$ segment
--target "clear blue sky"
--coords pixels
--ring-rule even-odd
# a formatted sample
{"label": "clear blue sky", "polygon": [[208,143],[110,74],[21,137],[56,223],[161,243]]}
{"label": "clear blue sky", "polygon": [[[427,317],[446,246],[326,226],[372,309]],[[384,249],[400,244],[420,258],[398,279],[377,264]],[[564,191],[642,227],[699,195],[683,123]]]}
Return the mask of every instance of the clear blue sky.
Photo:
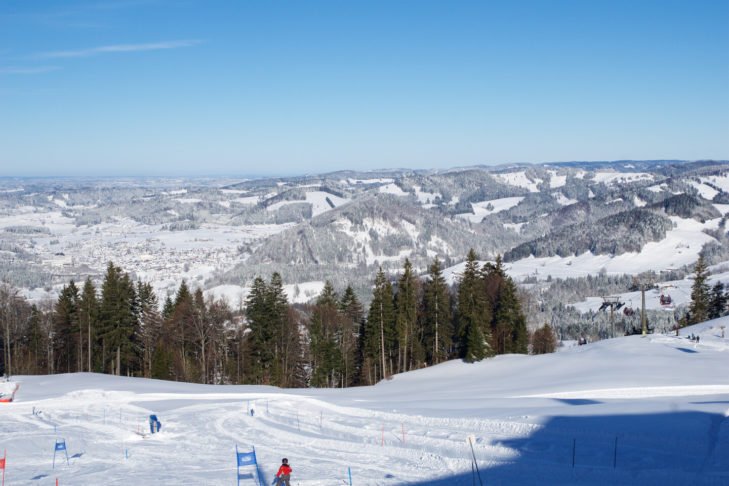
{"label": "clear blue sky", "polygon": [[438,1],[313,1],[1,0],[0,5],[0,176],[34,175],[292,175],[346,169],[454,167],[463,165],[580,160],[729,158],[729,1]]}

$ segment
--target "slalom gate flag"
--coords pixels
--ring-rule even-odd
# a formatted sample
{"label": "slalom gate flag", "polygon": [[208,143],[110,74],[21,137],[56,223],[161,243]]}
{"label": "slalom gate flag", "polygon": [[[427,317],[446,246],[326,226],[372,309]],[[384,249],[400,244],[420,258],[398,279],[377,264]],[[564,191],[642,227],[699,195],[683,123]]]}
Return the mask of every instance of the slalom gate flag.
{"label": "slalom gate flag", "polygon": [[236,444],[237,473],[238,486],[240,486],[240,479],[255,479],[252,473],[240,473],[240,467],[251,466],[255,466],[257,479],[258,479],[258,485],[262,486],[262,481],[255,453],[255,449],[253,446],[251,452],[239,452]]}
{"label": "slalom gate flag", "polygon": [[59,442],[58,438],[55,443],[53,459],[53,469],[55,468],[55,464],[56,452],[58,451],[62,451],[65,453],[67,461],[67,465],[70,465],[66,446],[65,439],[61,439]]}
{"label": "slalom gate flag", "polygon": [[7,451],[4,451],[4,455],[2,459],[0,461],[0,469],[4,470],[3,471],[2,480],[2,486],[4,486],[5,472],[6,452]]}

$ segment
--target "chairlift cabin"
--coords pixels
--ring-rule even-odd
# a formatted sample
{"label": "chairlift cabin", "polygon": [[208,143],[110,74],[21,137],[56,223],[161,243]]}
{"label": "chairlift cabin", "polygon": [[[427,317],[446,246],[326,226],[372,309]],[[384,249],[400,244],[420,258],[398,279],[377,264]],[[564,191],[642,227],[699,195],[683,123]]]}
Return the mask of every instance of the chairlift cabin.
{"label": "chairlift cabin", "polygon": [[660,304],[666,306],[668,306],[672,304],[672,299],[670,295],[671,294],[661,294],[660,299]]}
{"label": "chairlift cabin", "polygon": [[633,317],[635,313],[634,309],[630,306],[626,306],[623,311],[624,315],[627,317]]}

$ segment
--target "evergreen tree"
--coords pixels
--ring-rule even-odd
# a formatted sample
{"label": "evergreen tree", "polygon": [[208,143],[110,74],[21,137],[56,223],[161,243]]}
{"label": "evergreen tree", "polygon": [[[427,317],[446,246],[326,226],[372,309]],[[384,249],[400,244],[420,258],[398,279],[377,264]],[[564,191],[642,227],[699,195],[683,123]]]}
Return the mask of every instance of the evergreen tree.
{"label": "evergreen tree", "polygon": [[711,296],[707,281],[709,273],[702,254],[701,253],[694,269],[694,282],[692,286],[691,297],[691,301],[688,312],[688,324],[690,325],[701,322],[706,321],[709,315],[709,308]]}
{"label": "evergreen tree", "polygon": [[109,369],[115,374],[121,375],[123,365],[129,373],[137,366],[137,349],[135,338],[138,323],[137,319],[136,294],[134,286],[128,274],[122,272],[121,268],[115,266],[110,262],[103,282],[99,321],[100,321],[100,330],[99,334],[102,341],[102,371]]}
{"label": "evergreen tree", "polygon": [[144,377],[150,377],[152,374],[152,364],[154,357],[155,349],[162,333],[162,319],[158,311],[157,298],[150,283],[144,283],[140,281],[137,284],[137,292],[138,306],[140,310],[139,314],[138,341],[141,345],[143,359],[142,370]]}
{"label": "evergreen tree", "polygon": [[501,291],[496,306],[492,323],[492,330],[495,347],[498,353],[518,353],[527,354],[528,336],[526,326],[526,317],[523,312],[517,293],[516,285],[510,277],[506,277],[502,282]]}
{"label": "evergreen tree", "polygon": [[490,321],[490,311],[483,287],[483,281],[479,274],[479,268],[475,252],[471,248],[468,254],[464,271],[461,278],[458,290],[458,307],[457,311],[458,323],[458,331],[461,357],[470,362],[478,361],[493,354],[490,344],[491,337],[488,325]]}
{"label": "evergreen tree", "polygon": [[362,338],[364,334],[364,312],[362,304],[357,297],[351,285],[348,285],[339,302],[339,312],[344,318],[343,328],[341,340],[341,350],[343,362],[343,376],[344,386],[350,386],[361,381],[362,351]]}
{"label": "evergreen tree", "polygon": [[406,258],[403,269],[403,273],[398,281],[397,292],[395,298],[396,324],[398,347],[398,372],[408,371],[414,365],[422,364],[424,357],[417,319],[418,293],[418,282],[409,259]]}
{"label": "evergreen tree", "polygon": [[246,302],[246,318],[248,325],[246,362],[245,368],[247,372],[246,377],[247,381],[253,384],[270,384],[272,363],[274,358],[273,337],[274,339],[273,328],[270,324],[272,311],[269,305],[267,285],[261,277],[255,277]]}
{"label": "evergreen tree", "polygon": [[28,364],[27,369],[29,374],[40,374],[44,368],[44,336],[42,331],[41,312],[34,303],[31,307],[31,312],[28,324],[25,343],[28,355],[27,360]]}
{"label": "evergreen tree", "polygon": [[269,325],[273,327],[272,343],[274,354],[274,359],[271,374],[271,384],[281,386],[284,382],[286,377],[292,370],[288,369],[291,362],[290,360],[287,337],[289,332],[288,321],[288,300],[284,291],[281,277],[278,272],[274,272],[267,289],[267,294],[268,306],[270,313],[270,318]]}
{"label": "evergreen tree", "polygon": [[163,319],[167,319],[171,317],[174,311],[174,304],[170,296],[167,296],[163,307],[162,316]]}
{"label": "evergreen tree", "polygon": [[708,318],[711,319],[719,318],[727,314],[727,306],[729,302],[729,294],[725,293],[725,288],[722,282],[718,281],[711,290],[711,297],[709,307]]}
{"label": "evergreen tree", "polygon": [[380,266],[376,277],[373,292],[373,298],[370,305],[365,330],[363,347],[365,356],[364,371],[367,383],[372,384],[392,374],[392,367],[393,345],[395,341],[395,321],[392,286]]}
{"label": "evergreen tree", "polygon": [[79,301],[78,289],[72,279],[68,285],[63,287],[60,294],[54,310],[54,329],[53,342],[55,359],[52,365],[52,372],[69,372],[76,371],[78,364],[78,347],[77,343],[78,321],[78,299]]}
{"label": "evergreen tree", "polygon": [[425,282],[423,296],[424,343],[427,354],[427,359],[430,364],[436,364],[448,359],[453,343],[453,321],[451,307],[451,296],[446,282],[442,275],[441,263],[436,256],[429,268],[429,277]]}
{"label": "evergreen tree", "polygon": [[[92,361],[93,354],[96,350],[95,341],[95,333],[97,332],[99,324],[99,302],[97,297],[96,288],[89,277],[85,282],[79,302],[78,316],[79,318],[79,333],[86,333],[86,371],[93,372]],[[80,342],[84,341],[80,338]]]}
{"label": "evergreen tree", "polygon": [[343,318],[338,310],[337,295],[330,282],[326,281],[324,287],[315,304],[310,323],[310,349],[312,376],[311,382],[312,386],[325,387],[336,386],[341,358],[341,351],[336,342],[336,335],[341,329]]}

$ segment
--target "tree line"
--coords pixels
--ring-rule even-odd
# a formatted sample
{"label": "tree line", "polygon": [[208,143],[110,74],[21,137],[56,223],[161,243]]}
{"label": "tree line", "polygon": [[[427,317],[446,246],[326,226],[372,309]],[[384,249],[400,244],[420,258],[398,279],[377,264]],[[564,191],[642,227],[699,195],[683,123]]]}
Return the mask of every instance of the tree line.
{"label": "tree line", "polygon": [[[280,275],[274,272],[268,281],[256,276],[247,297],[235,309],[224,299],[204,295],[201,289],[190,289],[183,279],[176,292],[160,305],[151,284],[134,280],[110,261],[99,289],[90,278],[79,287],[73,280],[63,287],[55,301],[32,305],[11,286],[0,284],[0,318],[2,322],[2,373],[7,374],[47,374],[77,372],[93,372],[191,382],[265,384],[287,387],[344,387],[372,384],[393,374],[430,366],[457,357],[471,362],[502,353],[527,353],[529,338],[525,317],[515,283],[505,273],[500,259],[480,266],[474,250],[469,251],[464,269],[453,286],[445,281],[441,261],[434,259],[425,278],[417,276],[407,258],[397,278],[390,280],[380,268],[375,276],[370,306],[366,310],[350,285],[339,295],[328,280],[315,302],[308,304],[289,304]],[[534,352],[548,352],[543,340],[554,344],[553,333],[546,327],[538,332]]]}

